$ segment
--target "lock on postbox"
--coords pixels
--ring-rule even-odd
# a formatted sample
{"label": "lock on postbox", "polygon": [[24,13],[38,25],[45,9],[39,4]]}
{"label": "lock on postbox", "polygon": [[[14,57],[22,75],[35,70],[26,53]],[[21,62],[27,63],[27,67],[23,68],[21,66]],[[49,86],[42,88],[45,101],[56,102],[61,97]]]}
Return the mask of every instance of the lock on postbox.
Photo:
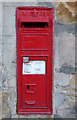
{"label": "lock on postbox", "polygon": [[38,7],[18,7],[16,10],[16,26],[17,50],[17,110],[18,114],[51,114],[52,112],[52,59],[53,51],[52,47],[53,37],[53,10],[52,8]]}

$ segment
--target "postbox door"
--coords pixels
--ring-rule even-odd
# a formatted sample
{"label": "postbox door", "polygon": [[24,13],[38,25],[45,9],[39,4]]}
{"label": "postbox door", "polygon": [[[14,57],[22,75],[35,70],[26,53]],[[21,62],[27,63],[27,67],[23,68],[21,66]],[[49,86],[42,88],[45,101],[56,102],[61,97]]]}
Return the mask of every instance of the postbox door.
{"label": "postbox door", "polygon": [[22,66],[22,74],[23,78],[22,76],[23,80],[23,107],[36,107],[34,106],[40,107],[38,106],[42,107],[46,107],[47,105],[47,57],[29,57],[29,61],[25,63],[23,61]]}
{"label": "postbox door", "polygon": [[53,50],[52,46],[53,32],[53,10],[52,8],[36,7],[18,7],[16,11],[16,18],[17,44],[17,91],[18,99],[17,97],[18,107],[18,113],[21,114],[36,114],[34,113],[41,114],[51,114],[52,112],[52,56]]}

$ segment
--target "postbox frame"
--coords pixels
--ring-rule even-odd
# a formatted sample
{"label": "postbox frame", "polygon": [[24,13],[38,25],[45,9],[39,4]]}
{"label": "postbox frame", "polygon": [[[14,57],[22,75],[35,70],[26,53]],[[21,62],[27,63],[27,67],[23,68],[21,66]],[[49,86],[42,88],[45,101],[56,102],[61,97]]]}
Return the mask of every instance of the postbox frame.
{"label": "postbox frame", "polygon": [[[16,58],[17,62],[16,70],[17,84],[17,113],[20,114],[24,114],[22,115],[29,114],[52,114],[52,66],[53,50],[53,10],[52,8],[40,7],[17,7],[16,10],[16,35],[17,33],[16,37],[17,41],[16,39],[17,56],[17,60]],[[22,68],[22,57],[23,57],[25,56],[28,57],[26,56],[32,57],[30,56],[39,57],[37,56],[42,57],[40,56],[45,57],[47,57],[48,64],[47,73],[48,71],[47,78],[48,76],[47,81],[48,81],[47,86],[48,86],[47,89],[47,102],[48,106],[46,107],[42,107],[28,108],[22,107],[22,101],[21,103],[22,99],[21,101],[22,97],[22,92],[21,88],[22,82],[22,75],[21,77],[22,70],[21,72]],[[42,50],[42,54],[40,50],[35,50],[31,51],[25,50],[21,51],[20,44],[21,46],[20,36],[19,21],[19,11],[22,10],[34,10],[32,9],[41,10],[49,10],[50,12],[50,26],[51,26],[49,30],[49,37],[51,38],[49,42],[50,46],[50,50],[48,52],[44,50]]]}

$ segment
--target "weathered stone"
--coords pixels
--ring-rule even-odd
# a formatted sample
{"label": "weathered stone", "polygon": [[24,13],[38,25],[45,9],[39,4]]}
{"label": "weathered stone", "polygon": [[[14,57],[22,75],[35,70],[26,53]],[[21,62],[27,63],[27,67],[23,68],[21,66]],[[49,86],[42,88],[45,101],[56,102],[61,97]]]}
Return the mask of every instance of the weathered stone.
{"label": "weathered stone", "polygon": [[0,34],[0,44],[2,44],[2,36]]}
{"label": "weathered stone", "polygon": [[[16,53],[16,49],[14,44],[3,44],[3,64],[6,68],[5,74],[7,72],[8,86],[10,87],[14,87],[16,84],[16,77],[15,79],[16,75],[16,62],[15,64],[16,59],[15,61],[16,57],[15,59]],[[14,52],[9,52],[12,51]],[[9,48],[9,46],[10,46],[10,47]]]}
{"label": "weathered stone", "polygon": [[70,65],[67,64],[69,63],[64,63],[61,67],[60,69],[59,67],[59,72],[61,73],[70,74],[74,74],[75,72],[76,70],[77,72],[77,68],[73,67]]}
{"label": "weathered stone", "polygon": [[2,18],[3,22],[2,27],[2,34],[5,35],[15,35],[15,27],[12,26],[15,26],[15,8],[13,7],[3,7],[2,10],[3,14]]}
{"label": "weathered stone", "polygon": [[64,109],[69,109],[70,108],[67,102],[65,101],[64,100],[63,104],[58,107],[58,110],[61,109],[59,110]]}
{"label": "weathered stone", "polygon": [[61,116],[63,118],[75,118],[75,114],[71,114],[71,110],[69,109],[60,109],[62,110],[57,110],[57,114]]}
{"label": "weathered stone", "polygon": [[76,6],[76,3],[74,2],[62,3],[63,2],[59,3],[58,7],[56,9],[57,14],[58,18],[62,23],[63,20],[64,23],[68,23],[68,24],[72,22],[77,22],[76,14],[75,10]]}
{"label": "weathered stone", "polygon": [[65,102],[60,106],[59,106],[57,110],[57,114],[61,115],[62,118],[74,118],[75,116],[75,109],[73,107],[71,110],[67,102],[63,101]]}
{"label": "weathered stone", "polygon": [[[59,45],[58,51],[59,53],[59,66],[61,67],[63,64],[70,65],[75,68],[75,35],[71,34],[73,33],[64,32],[60,34],[59,35],[59,41],[58,45]],[[67,73],[68,75],[68,70]],[[71,55],[71,53],[72,53],[72,54]]]}
{"label": "weathered stone", "polygon": [[10,115],[10,110],[7,104],[7,94],[3,93],[2,94],[2,118],[8,118],[11,114]]}
{"label": "weathered stone", "polygon": [[59,0],[57,0],[55,1],[59,3],[64,2],[62,3],[67,2],[76,2],[76,0],[61,0],[63,1]]}
{"label": "weathered stone", "polygon": [[37,5],[42,6],[43,5],[45,7],[49,7],[54,8],[55,6],[55,4],[50,1],[46,0],[47,1],[42,0],[41,2],[38,0],[37,1]]}
{"label": "weathered stone", "polygon": [[0,120],[2,117],[2,92],[0,90]]}
{"label": "weathered stone", "polygon": [[77,109],[77,106],[73,106],[71,109],[71,114],[75,114]]}
{"label": "weathered stone", "polygon": [[[1,37],[2,34],[2,3],[0,1],[0,39],[2,36]],[[1,43],[1,39],[0,41]]]}
{"label": "weathered stone", "polygon": [[61,92],[66,94],[66,100],[69,106],[71,107],[75,105],[76,98],[77,94],[75,93],[75,89],[69,88],[63,88],[62,87]]}
{"label": "weathered stone", "polygon": [[11,112],[11,116],[12,115],[16,114],[16,104],[17,98],[15,97],[17,97],[15,88],[8,88],[8,104]]}
{"label": "weathered stone", "polygon": [[[77,14],[77,11],[76,11],[76,3],[75,2],[67,2],[66,4],[68,4],[66,5],[69,8],[69,11],[71,11],[72,15],[76,15]],[[68,5],[68,6],[67,5]]]}
{"label": "weathered stone", "polygon": [[69,117],[67,118],[75,118],[76,120],[76,115],[75,106],[74,106],[70,108],[69,113],[68,111],[65,117],[65,118]]}
{"label": "weathered stone", "polygon": [[57,108],[64,102],[65,98],[65,94],[60,93],[56,93],[58,94],[53,95],[53,107],[54,109]]}
{"label": "weathered stone", "polygon": [[18,116],[19,115],[15,114],[10,117],[12,118],[18,118]]}
{"label": "weathered stone", "polygon": [[56,114],[55,113],[53,118],[57,118],[55,119],[60,118],[58,119],[62,120],[62,117],[60,115]]}
{"label": "weathered stone", "polygon": [[[75,37],[76,31],[76,24],[70,24],[72,25],[68,24],[67,25],[65,24],[66,25],[61,24],[56,21],[55,20],[53,24],[54,26],[54,34],[53,32],[54,36],[53,35],[54,40],[53,43],[55,40],[55,45],[57,40],[58,39],[60,39],[60,35],[64,33],[64,32],[69,34],[72,41],[72,42],[76,44],[76,43],[75,39],[73,39],[71,38],[71,34],[75,35],[72,37]],[[66,41],[67,37],[66,39],[65,37],[67,36],[64,36],[62,39],[63,41],[63,38],[65,38],[65,39]],[[55,39],[55,35],[57,38],[57,39]]]}
{"label": "weathered stone", "polygon": [[55,85],[64,86],[69,86],[70,83],[69,83],[71,76],[72,75],[68,75],[63,73],[55,72],[55,78],[54,83]]}
{"label": "weathered stone", "polygon": [[[6,68],[7,66],[10,67],[10,66],[13,60],[14,61],[16,58],[16,45],[14,44],[3,44],[3,48],[2,46],[3,50],[3,66],[4,64]],[[12,65],[14,65],[13,63]]]}
{"label": "weathered stone", "polygon": [[70,86],[76,87],[76,82],[75,82],[77,78],[77,73],[74,75],[73,76],[71,80],[70,78]]}
{"label": "weathered stone", "polygon": [[0,87],[2,87],[2,71],[0,69]]}
{"label": "weathered stone", "polygon": [[75,106],[75,101],[76,103],[75,98],[74,96],[72,100],[70,96],[66,96],[66,100],[69,106],[71,107]]}
{"label": "weathered stone", "polygon": [[[72,93],[75,92],[76,89],[69,87],[65,88],[61,88],[60,91],[64,93],[67,93],[69,96],[69,92]],[[74,94],[72,94],[72,95],[76,95]],[[70,93],[70,97],[71,95]]]}
{"label": "weathered stone", "polygon": [[2,63],[2,44],[0,42],[0,63]]}
{"label": "weathered stone", "polygon": [[10,36],[6,35],[3,35],[2,39],[2,43],[5,44],[14,44],[12,45],[16,46],[16,36],[14,35],[8,35]]}
{"label": "weathered stone", "polygon": [[20,115],[14,114],[14,116],[13,114],[11,118],[19,118],[17,119],[24,118],[31,118],[29,119],[34,118],[49,118],[47,119],[52,118],[52,115]]}
{"label": "weathered stone", "polygon": [[5,118],[11,118],[11,112],[9,112],[8,115],[7,114]]}
{"label": "weathered stone", "polygon": [[16,87],[16,77],[14,76],[10,77],[8,79],[8,87]]}
{"label": "weathered stone", "polygon": [[[3,2],[2,6],[3,5],[3,7],[9,7],[10,6],[10,7],[14,7],[16,9],[16,7],[19,7],[19,6],[37,6],[37,1],[36,0],[24,0],[24,2],[22,2],[22,0],[19,1],[18,0],[15,0],[15,2]],[[14,0],[13,0],[14,1]],[[18,1],[18,2],[17,2]]]}
{"label": "weathered stone", "polygon": [[2,84],[4,84],[6,80],[6,76],[5,78],[4,74],[2,74]]}
{"label": "weathered stone", "polygon": [[55,108],[53,108],[53,115],[57,113],[57,109]]}
{"label": "weathered stone", "polygon": [[0,86],[0,92],[2,92],[2,86]]}
{"label": "weathered stone", "polygon": [[53,48],[55,52],[54,53],[54,69],[57,68],[59,68],[59,55],[58,48],[59,38],[56,36],[54,36],[54,40],[53,44],[54,42],[54,47]]}
{"label": "weathered stone", "polygon": [[7,92],[8,88],[8,84],[7,73],[6,67],[2,66],[1,71],[2,76],[1,80],[2,82],[2,90],[3,92]]}

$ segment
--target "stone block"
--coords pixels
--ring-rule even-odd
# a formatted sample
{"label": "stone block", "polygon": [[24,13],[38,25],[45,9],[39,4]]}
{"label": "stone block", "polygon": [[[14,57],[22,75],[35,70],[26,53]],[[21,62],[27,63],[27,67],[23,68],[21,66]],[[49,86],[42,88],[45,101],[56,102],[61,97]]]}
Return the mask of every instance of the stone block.
{"label": "stone block", "polygon": [[0,35],[2,35],[2,3],[0,1]]}
{"label": "stone block", "polygon": [[7,94],[3,93],[2,94],[2,118],[8,118],[10,113],[10,110],[7,104],[7,100],[8,98]]}
{"label": "stone block", "polygon": [[74,36],[71,32],[70,35],[68,32],[64,32],[64,33],[59,34],[59,45],[58,43],[59,49],[58,47],[59,51],[59,64],[60,68],[63,64],[67,63],[65,64],[70,65],[74,67],[75,69],[75,34]]}
{"label": "stone block", "polygon": [[75,118],[75,114],[71,114],[71,113],[70,109],[60,109],[62,110],[57,110],[57,114],[61,116],[63,118],[69,118],[67,119],[71,118],[73,118],[71,119]]}
{"label": "stone block", "polygon": [[76,106],[72,106],[74,107],[62,109],[58,109],[57,112],[62,118],[75,118],[75,114],[76,110],[75,112]]}
{"label": "stone block", "polygon": [[2,86],[0,86],[0,92],[2,92]]}
{"label": "stone block", "polygon": [[2,24],[2,34],[5,35],[15,35],[16,30],[15,27],[15,13],[16,9],[13,7],[3,7],[2,10],[2,21],[3,19]]}
{"label": "stone block", "polygon": [[57,93],[53,95],[53,109],[57,108],[64,102],[65,98],[65,94],[59,93]]}
{"label": "stone block", "polygon": [[0,87],[2,87],[2,72],[0,68]]}
{"label": "stone block", "polygon": [[2,44],[0,42],[0,65],[2,62]]}
{"label": "stone block", "polygon": [[38,0],[37,0],[37,4],[38,6],[42,6],[46,7],[55,8],[54,0],[50,1],[52,0],[40,0],[42,1]]}
{"label": "stone block", "polygon": [[16,47],[16,37],[17,36],[13,35],[8,36],[10,35],[4,35],[2,38],[2,43],[5,44],[14,44]]}
{"label": "stone block", "polygon": [[55,108],[53,108],[53,115],[57,113],[57,109]]}
{"label": "stone block", "polygon": [[[64,33],[64,32],[70,35],[70,34],[74,35],[75,38],[76,30],[76,24],[61,24],[55,21],[53,22],[54,34],[53,32],[54,36],[52,37],[56,37],[55,36],[59,38],[60,40],[60,35]],[[75,41],[74,41],[72,42],[77,42]],[[64,37],[65,37],[65,36],[64,35]],[[63,39],[63,38],[62,37],[62,39]],[[66,40],[66,39],[65,38],[65,40]],[[55,42],[56,42],[56,41],[55,40]]]}
{"label": "stone block", "polygon": [[[75,46],[75,66],[76,66],[75,70],[77,73],[77,54],[76,56],[77,50],[77,44]],[[77,38],[76,37],[76,41],[77,43]]]}
{"label": "stone block", "polygon": [[69,106],[72,107],[76,105],[75,101],[76,103],[75,99],[74,95],[72,100],[70,96],[66,96],[66,100]]}
{"label": "stone block", "polygon": [[59,68],[59,52],[58,51],[59,47],[58,49],[59,44],[58,46],[59,41],[59,37],[54,35],[53,43],[53,47],[54,53],[53,52],[54,65],[54,69],[57,68]]}
{"label": "stone block", "polygon": [[73,77],[71,75],[63,74],[65,73],[60,73],[55,71],[54,75],[55,73],[54,78],[54,85],[63,86],[64,87],[65,86],[69,86],[70,84],[70,79]]}
{"label": "stone block", "polygon": [[58,107],[58,110],[67,109],[69,109],[70,108],[67,102],[65,101],[64,100],[63,104]]}
{"label": "stone block", "polygon": [[[73,96],[73,98],[76,94],[75,93],[75,89],[73,89],[70,87],[66,88],[61,88],[61,92],[66,94],[67,95],[71,97]],[[77,90],[77,89],[76,88],[76,90]]]}
{"label": "stone block", "polygon": [[76,3],[74,2],[60,2],[56,9],[58,19],[59,19],[62,24],[63,22],[67,24],[71,23],[75,22],[73,23],[77,22],[76,15],[76,11],[75,13],[76,10],[75,9]]}
{"label": "stone block", "polygon": [[10,66],[12,63],[13,65],[15,60],[16,62],[16,45],[12,44],[3,44],[3,48],[2,46],[3,52],[3,65],[6,66]]}
{"label": "stone block", "polygon": [[3,65],[0,70],[1,70],[1,76],[2,74],[1,78],[2,86],[1,87],[1,91],[4,93],[6,93],[8,88],[8,84],[7,73],[6,69]]}
{"label": "stone block", "polygon": [[77,74],[76,72],[70,80],[70,86],[73,87],[77,87],[76,81],[75,81],[77,78]]}
{"label": "stone block", "polygon": [[[60,74],[61,73],[70,74],[74,74],[75,72],[75,67],[74,66],[76,65],[72,66],[67,63],[64,63],[59,69]],[[77,67],[76,70],[77,72]]]}
{"label": "stone block", "polygon": [[8,88],[8,93],[7,91],[8,95],[8,105],[10,109],[11,113],[11,115],[17,114],[16,113],[16,105],[17,99],[16,92],[16,88],[14,87],[12,88]]}
{"label": "stone block", "polygon": [[11,118],[15,118],[14,119],[19,117],[17,116],[19,115],[15,114],[11,116]]}
{"label": "stone block", "polygon": [[16,77],[15,79],[16,75],[16,48],[14,44],[3,44],[3,67],[4,65],[6,69],[5,73],[7,73],[8,84],[10,88],[11,87],[16,86]]}
{"label": "stone block", "polygon": [[3,7],[15,7],[13,8],[24,6],[37,6],[37,0],[27,0],[23,2],[5,2],[3,3]]}
{"label": "stone block", "polygon": [[0,44],[2,44],[2,35],[0,35]]}
{"label": "stone block", "polygon": [[[16,87],[16,82],[17,84],[16,80],[16,77],[12,75],[9,73],[8,78],[8,87]],[[11,76],[11,77],[10,78],[10,76]]]}
{"label": "stone block", "polygon": [[56,114],[55,113],[53,118],[55,119],[59,119],[62,120],[62,117],[60,115]]}
{"label": "stone block", "polygon": [[0,90],[0,120],[2,117],[2,92]]}

